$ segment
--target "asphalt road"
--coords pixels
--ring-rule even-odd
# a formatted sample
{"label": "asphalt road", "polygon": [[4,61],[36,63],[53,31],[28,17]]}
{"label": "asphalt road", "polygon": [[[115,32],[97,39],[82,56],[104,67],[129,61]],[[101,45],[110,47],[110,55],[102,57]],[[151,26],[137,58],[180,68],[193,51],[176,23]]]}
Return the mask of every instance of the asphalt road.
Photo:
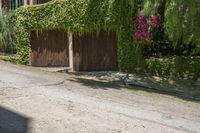
{"label": "asphalt road", "polygon": [[0,133],[200,133],[200,103],[190,101],[186,101],[175,97],[156,93],[152,93],[138,90],[131,90],[97,82],[90,80],[77,80],[78,76],[49,72],[30,67],[12,64],[0,61]]}

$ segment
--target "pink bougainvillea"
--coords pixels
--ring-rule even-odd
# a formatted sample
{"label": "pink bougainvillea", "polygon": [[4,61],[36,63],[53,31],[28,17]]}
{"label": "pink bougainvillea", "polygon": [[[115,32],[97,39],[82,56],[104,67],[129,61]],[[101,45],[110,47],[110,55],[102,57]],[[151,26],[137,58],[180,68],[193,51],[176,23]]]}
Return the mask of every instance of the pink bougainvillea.
{"label": "pink bougainvillea", "polygon": [[151,40],[152,36],[152,31],[158,27],[160,22],[160,20],[161,20],[159,15],[154,15],[150,17],[146,17],[142,16],[135,19],[131,18],[129,19],[130,21],[130,25],[129,30],[131,34],[133,40],[134,39],[142,41],[146,41]]}

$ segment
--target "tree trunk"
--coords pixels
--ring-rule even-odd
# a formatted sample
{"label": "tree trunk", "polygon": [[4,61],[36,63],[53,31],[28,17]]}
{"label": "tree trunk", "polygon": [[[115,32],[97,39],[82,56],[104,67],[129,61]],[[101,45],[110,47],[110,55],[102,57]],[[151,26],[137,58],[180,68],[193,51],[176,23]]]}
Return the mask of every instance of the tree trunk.
{"label": "tree trunk", "polygon": [[30,5],[33,5],[33,0],[30,0]]}
{"label": "tree trunk", "polygon": [[23,5],[27,5],[28,3],[28,1],[27,0],[23,0]]}
{"label": "tree trunk", "polygon": [[0,0],[0,15],[2,15],[2,1]]}
{"label": "tree trunk", "polygon": [[166,3],[168,1],[164,0],[163,0],[158,8],[158,14],[162,15],[161,16],[161,22],[160,33],[161,31],[160,36],[160,40],[163,41],[164,39],[164,31],[165,33],[164,29],[165,17]]}

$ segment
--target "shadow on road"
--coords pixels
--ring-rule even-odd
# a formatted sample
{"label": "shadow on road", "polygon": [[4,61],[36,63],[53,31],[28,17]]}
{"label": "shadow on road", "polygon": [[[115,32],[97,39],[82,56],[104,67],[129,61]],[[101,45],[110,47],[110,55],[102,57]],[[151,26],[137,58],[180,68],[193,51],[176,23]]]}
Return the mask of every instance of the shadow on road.
{"label": "shadow on road", "polygon": [[28,128],[30,121],[30,119],[13,111],[12,111],[0,106],[0,133],[28,133]]}
{"label": "shadow on road", "polygon": [[141,91],[145,91],[151,93],[155,93],[168,95],[177,97],[182,99],[185,100],[191,101],[200,102],[199,95],[194,95],[184,92],[178,92],[174,90],[167,90],[163,88],[158,89],[155,87],[142,86],[135,84],[129,85],[125,85],[119,82],[120,81],[108,82],[104,82],[91,79],[79,78],[74,78],[74,80],[71,80],[71,81],[79,83],[85,86],[87,86],[94,89],[101,89],[105,90],[112,89],[118,89],[125,88],[131,90]]}
{"label": "shadow on road", "polygon": [[80,83],[85,86],[87,86],[94,89],[102,89],[106,90],[110,88],[115,89],[119,89],[122,87],[118,84],[116,83],[118,82],[113,82],[111,83],[99,81],[94,80],[90,79],[76,78],[74,79],[76,80],[69,80],[71,81]]}

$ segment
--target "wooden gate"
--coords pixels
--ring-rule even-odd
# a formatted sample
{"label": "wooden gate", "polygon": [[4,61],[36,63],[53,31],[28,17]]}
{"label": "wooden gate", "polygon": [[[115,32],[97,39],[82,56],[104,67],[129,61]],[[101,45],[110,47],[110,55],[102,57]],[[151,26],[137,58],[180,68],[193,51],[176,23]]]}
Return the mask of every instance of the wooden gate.
{"label": "wooden gate", "polygon": [[31,65],[34,66],[69,66],[69,62],[68,39],[67,35],[64,31],[54,30],[43,30],[42,32],[32,31],[31,34],[30,45],[31,43]]}
{"label": "wooden gate", "polygon": [[73,35],[73,51],[74,59],[73,57],[74,66],[74,70],[77,71],[89,71],[108,70],[117,70],[117,38],[116,33],[112,32],[109,32],[101,31],[98,36],[96,33],[89,33],[81,36],[75,35]]}
{"label": "wooden gate", "polygon": [[33,3],[36,4],[42,4],[50,1],[52,0],[33,0]]}
{"label": "wooden gate", "polygon": [[2,5],[1,5],[4,10],[8,10],[9,6],[9,1],[7,0],[2,0],[2,4],[1,2]]}

